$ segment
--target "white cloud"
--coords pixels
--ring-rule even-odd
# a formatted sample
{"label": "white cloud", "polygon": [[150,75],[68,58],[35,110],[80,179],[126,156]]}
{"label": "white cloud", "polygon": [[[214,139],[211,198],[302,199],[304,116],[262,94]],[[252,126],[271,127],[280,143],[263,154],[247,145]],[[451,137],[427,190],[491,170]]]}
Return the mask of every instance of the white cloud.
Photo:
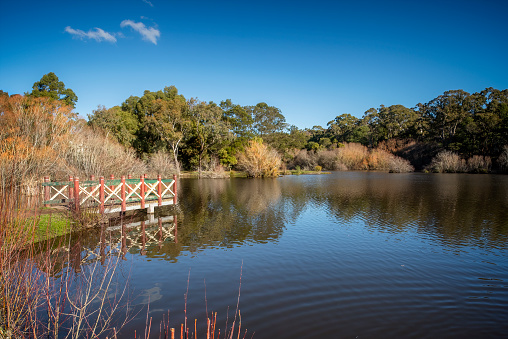
{"label": "white cloud", "polygon": [[72,35],[77,38],[84,39],[93,39],[99,42],[104,41],[115,43],[117,40],[114,35],[103,30],[99,28],[94,28],[94,30],[90,30],[87,32],[78,29],[74,29],[69,26],[68,25],[65,29],[66,32]]}
{"label": "white cloud", "polygon": [[154,5],[152,4],[153,3],[148,0],[142,0],[142,1],[152,7],[154,7]]}
{"label": "white cloud", "polygon": [[137,23],[131,20],[123,20],[120,25],[122,28],[128,26],[132,27],[133,29],[141,34],[144,40],[151,42],[156,45],[157,44],[157,40],[160,36],[160,32],[159,30],[152,27],[148,28],[142,23],[141,22]]}

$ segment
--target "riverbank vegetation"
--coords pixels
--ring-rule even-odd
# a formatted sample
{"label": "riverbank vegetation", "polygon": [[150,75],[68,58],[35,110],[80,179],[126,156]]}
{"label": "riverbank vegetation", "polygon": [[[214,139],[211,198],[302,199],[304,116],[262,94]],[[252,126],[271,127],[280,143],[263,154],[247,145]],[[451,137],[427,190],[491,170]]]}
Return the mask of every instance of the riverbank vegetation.
{"label": "riverbank vegetation", "polygon": [[217,177],[228,177],[223,173],[233,169],[247,171],[249,176],[274,176],[294,169],[312,170],[318,165],[324,170],[382,170],[394,172],[407,172],[415,169],[436,172],[462,172],[483,173],[507,170],[508,120],[508,91],[491,88],[471,94],[461,90],[448,91],[426,103],[417,103],[412,108],[396,105],[368,109],[361,118],[349,114],[342,114],[334,118],[324,127],[319,126],[303,129],[288,125],[280,109],[262,102],[251,106],[241,106],[228,99],[218,103],[202,101],[180,95],[174,85],[158,91],[145,91],[142,96],[131,96],[118,105],[110,108],[101,106],[92,112],[87,112],[88,120],[84,120],[72,109],[78,97],[52,73],[48,73],[39,81],[34,84],[32,92],[17,96],[0,92],[0,170],[2,187],[15,186],[34,187],[43,175],[49,175],[55,179],[64,179],[69,175],[84,177],[104,175],[159,173],[165,175],[180,171],[217,172]]}

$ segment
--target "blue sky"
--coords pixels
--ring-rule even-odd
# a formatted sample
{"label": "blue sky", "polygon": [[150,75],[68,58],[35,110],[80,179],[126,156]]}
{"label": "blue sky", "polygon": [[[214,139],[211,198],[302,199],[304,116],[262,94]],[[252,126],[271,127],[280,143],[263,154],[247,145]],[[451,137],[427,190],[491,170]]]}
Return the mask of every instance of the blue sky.
{"label": "blue sky", "polygon": [[239,105],[254,105],[261,101],[280,108],[288,123],[303,128],[326,124],[340,114],[348,113],[361,117],[368,108],[398,104],[412,107],[421,102],[427,102],[447,90],[462,89],[471,93],[490,87],[508,89],[508,1],[319,1],[173,1],[149,0],[112,1],[3,1],[0,10],[0,89],[11,94],[27,92],[45,73],[54,72],[79,98],[75,111],[85,117],[100,105],[111,107],[120,104],[131,95],[141,96],[146,89],[156,91],[173,84],[186,98],[195,97],[201,100],[219,102],[228,98]]}

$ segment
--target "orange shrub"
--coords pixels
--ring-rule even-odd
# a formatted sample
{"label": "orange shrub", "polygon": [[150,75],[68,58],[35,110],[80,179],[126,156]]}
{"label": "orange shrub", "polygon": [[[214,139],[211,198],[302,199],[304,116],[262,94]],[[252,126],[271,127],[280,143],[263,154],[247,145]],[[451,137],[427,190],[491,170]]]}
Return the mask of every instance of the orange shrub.
{"label": "orange shrub", "polygon": [[242,169],[246,171],[249,176],[254,177],[274,177],[279,175],[279,171],[282,163],[281,158],[275,150],[271,149],[260,140],[251,140],[245,150],[237,156],[238,160],[238,166]]}

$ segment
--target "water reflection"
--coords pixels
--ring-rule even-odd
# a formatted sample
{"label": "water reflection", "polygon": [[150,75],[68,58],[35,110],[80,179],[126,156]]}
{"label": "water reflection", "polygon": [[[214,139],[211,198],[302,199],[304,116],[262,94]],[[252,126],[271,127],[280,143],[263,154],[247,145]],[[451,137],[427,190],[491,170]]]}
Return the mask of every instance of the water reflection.
{"label": "water reflection", "polygon": [[373,173],[360,176],[350,175],[337,175],[325,185],[317,185],[315,194],[310,196],[320,204],[323,203],[340,223],[347,223],[360,218],[369,229],[395,233],[409,231],[414,231],[444,240],[445,244],[455,245],[468,243],[490,247],[505,243],[508,238],[508,198],[506,193],[508,189],[507,180],[501,176],[443,175],[414,174],[404,175],[394,175],[383,173]]}
{"label": "water reflection", "polygon": [[368,231],[394,233],[415,232],[428,239],[438,239],[446,246],[471,245],[493,248],[505,245],[508,238],[508,182],[505,176],[402,174],[341,172],[328,175],[259,180],[238,179],[216,180],[182,179],[180,185],[181,202],[178,210],[171,207],[157,210],[157,217],[141,214],[124,218],[112,219],[99,229],[74,237],[75,241],[69,248],[75,269],[79,271],[79,264],[95,260],[103,261],[108,255],[119,252],[124,256],[129,253],[176,262],[182,251],[193,253],[212,247],[223,247],[228,248],[248,243],[277,242],[287,226],[295,222],[305,211],[311,209],[318,215],[328,215],[337,225],[342,226],[360,222]]}

